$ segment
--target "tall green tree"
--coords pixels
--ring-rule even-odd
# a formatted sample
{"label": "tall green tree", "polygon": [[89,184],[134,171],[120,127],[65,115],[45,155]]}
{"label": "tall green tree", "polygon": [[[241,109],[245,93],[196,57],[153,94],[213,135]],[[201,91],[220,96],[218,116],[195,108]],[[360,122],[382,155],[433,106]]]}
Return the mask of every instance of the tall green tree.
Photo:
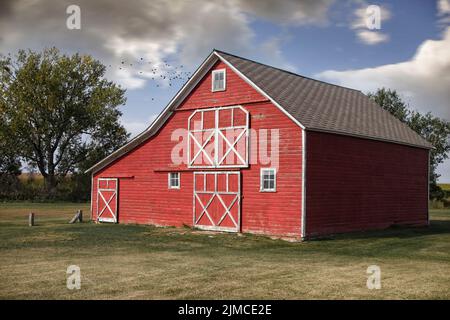
{"label": "tall green tree", "polygon": [[3,136],[14,148],[15,153],[21,160],[38,169],[45,179],[45,183],[50,193],[55,190],[59,177],[84,169],[87,163],[93,163],[125,143],[129,136],[119,121],[122,112],[117,108],[125,103],[125,90],[104,78],[106,67],[90,56],[77,54],[71,55],[61,54],[57,48],[50,48],[39,52],[21,50],[14,58],[10,56],[0,56],[0,107],[2,123],[0,127]]}
{"label": "tall green tree", "polygon": [[0,103],[0,175],[11,175],[18,176],[21,172],[21,164],[16,152],[15,147],[12,142],[5,134],[6,122],[5,114]]}
{"label": "tall green tree", "polygon": [[440,198],[443,193],[437,185],[437,180],[440,176],[436,171],[439,164],[449,158],[450,144],[450,122],[438,117],[433,116],[430,112],[423,114],[415,110],[410,109],[407,103],[403,101],[398,93],[394,90],[382,88],[373,93],[367,95],[383,108],[398,118],[434,146],[430,153],[430,198]]}

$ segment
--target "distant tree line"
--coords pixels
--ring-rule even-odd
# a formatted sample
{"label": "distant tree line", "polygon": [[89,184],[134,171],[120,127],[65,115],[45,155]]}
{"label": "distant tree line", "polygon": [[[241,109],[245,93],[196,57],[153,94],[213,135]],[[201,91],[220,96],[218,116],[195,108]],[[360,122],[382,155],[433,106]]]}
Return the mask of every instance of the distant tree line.
{"label": "distant tree line", "polygon": [[40,202],[59,201],[82,202],[86,202],[90,200],[90,176],[85,174],[70,174],[65,177],[57,177],[57,185],[52,194],[48,193],[43,177],[39,174],[31,172],[19,175],[0,173],[0,201],[29,201]]}

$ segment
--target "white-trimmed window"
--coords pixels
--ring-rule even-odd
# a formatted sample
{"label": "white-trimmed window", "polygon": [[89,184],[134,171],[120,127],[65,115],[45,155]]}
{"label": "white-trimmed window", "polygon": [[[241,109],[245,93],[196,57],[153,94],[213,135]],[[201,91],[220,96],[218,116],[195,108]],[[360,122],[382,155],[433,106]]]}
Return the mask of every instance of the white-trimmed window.
{"label": "white-trimmed window", "polygon": [[169,189],[179,189],[180,187],[180,173],[178,172],[172,172],[168,174],[168,185]]}
{"label": "white-trimmed window", "polygon": [[226,70],[224,69],[218,69],[220,70],[216,70],[212,71],[212,92],[220,91],[224,91],[226,87]]}
{"label": "white-trimmed window", "polygon": [[261,168],[260,175],[260,191],[263,192],[275,192],[276,190],[276,169],[274,168]]}

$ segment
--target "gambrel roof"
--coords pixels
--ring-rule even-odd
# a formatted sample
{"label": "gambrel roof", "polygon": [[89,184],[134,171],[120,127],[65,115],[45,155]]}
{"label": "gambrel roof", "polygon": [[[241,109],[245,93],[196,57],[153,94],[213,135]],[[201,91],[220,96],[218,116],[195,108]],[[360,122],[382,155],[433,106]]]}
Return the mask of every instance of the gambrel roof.
{"label": "gambrel roof", "polygon": [[360,91],[309,78],[221,51],[215,49],[201,65],[156,119],[148,128],[125,145],[86,171],[97,171],[128,152],[156,133],[162,125],[217,61],[222,61],[258,91],[272,102],[301,127],[306,130],[326,132],[389,142],[430,149],[432,145],[403,123],[379,106]]}

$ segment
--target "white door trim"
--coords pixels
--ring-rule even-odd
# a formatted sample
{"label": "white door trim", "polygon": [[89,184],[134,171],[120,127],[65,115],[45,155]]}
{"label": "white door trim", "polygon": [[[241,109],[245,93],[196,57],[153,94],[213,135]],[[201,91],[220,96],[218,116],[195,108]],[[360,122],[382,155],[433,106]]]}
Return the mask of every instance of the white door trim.
{"label": "white door trim", "polygon": [[[118,219],[117,220],[118,206],[118,184],[119,182],[117,178],[98,178],[97,181],[97,221],[104,222],[110,222],[117,223]],[[109,191],[114,193],[110,196],[107,201],[102,192],[104,191]],[[100,196],[105,205],[103,209],[99,213],[99,200]],[[100,181],[107,181],[107,188],[100,188]],[[107,208],[112,217],[102,217]],[[111,209],[110,204],[113,199],[115,204],[115,211]],[[115,181],[114,188],[109,188],[109,181]]]}
{"label": "white door trim", "polygon": [[[193,226],[200,229],[207,230],[231,232],[240,232],[241,226],[241,190],[240,171],[197,171],[193,173]],[[216,223],[211,217],[208,211],[208,207],[212,202],[214,198],[217,198],[220,202],[224,210],[223,214],[220,215],[220,218]],[[217,176],[221,174],[225,175],[226,187],[226,191],[218,191],[217,184]],[[230,175],[237,175],[237,191],[229,191],[229,179]],[[214,191],[207,191],[206,185],[207,175],[214,175]],[[227,206],[220,195],[236,195],[228,206]],[[234,227],[223,227],[221,224],[227,216],[230,218],[234,225]],[[237,222],[229,210],[237,203],[238,209]],[[210,226],[198,224],[200,220],[205,214],[211,223]],[[212,196],[205,205],[198,196],[201,194],[207,194]],[[203,190],[196,190],[196,179],[203,179]],[[197,202],[201,207],[201,212],[197,217],[196,212]]]}

